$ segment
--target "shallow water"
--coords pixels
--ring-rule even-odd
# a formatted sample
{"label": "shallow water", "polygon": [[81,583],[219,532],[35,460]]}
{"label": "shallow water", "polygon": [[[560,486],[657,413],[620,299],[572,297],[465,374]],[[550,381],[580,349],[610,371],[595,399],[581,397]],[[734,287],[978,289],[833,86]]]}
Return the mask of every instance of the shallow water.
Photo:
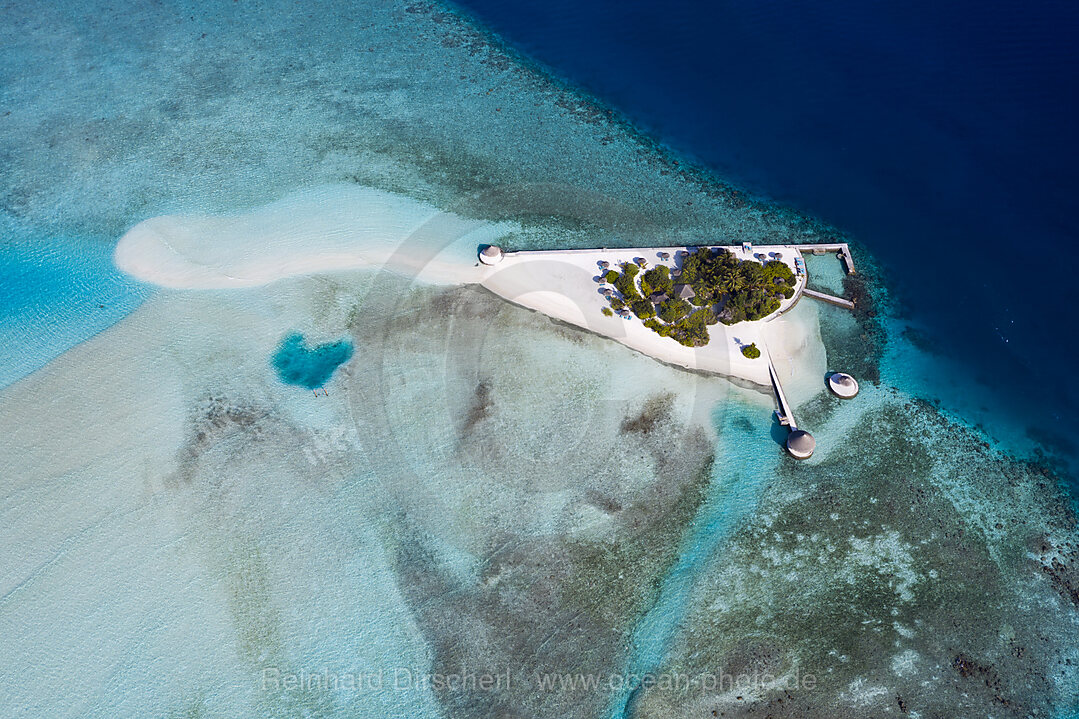
{"label": "shallow water", "polygon": [[0,294],[5,308],[0,316],[0,387],[6,386],[41,367],[67,349],[87,339],[127,315],[151,294],[151,289],[120,272],[113,266],[109,241],[101,237],[75,238],[35,233],[12,222],[3,227],[0,243]]}
{"label": "shallow water", "polygon": [[837,259],[835,252],[822,255],[816,255],[805,252],[804,257],[807,271],[812,288],[824,292],[840,296],[844,295],[843,279],[846,274],[842,260]]}
{"label": "shallow water", "polygon": [[622,690],[613,693],[608,716],[619,718],[634,715],[634,701],[646,676],[659,674],[672,642],[678,633],[686,631],[686,613],[693,590],[707,564],[756,506],[759,494],[774,478],[778,464],[785,460],[781,447],[770,440],[768,417],[757,408],[733,401],[716,411],[719,437],[708,495],[691,523],[679,549],[679,558],[665,575],[656,600],[645,615],[637,622],[630,642],[632,647],[624,674],[627,679]]}

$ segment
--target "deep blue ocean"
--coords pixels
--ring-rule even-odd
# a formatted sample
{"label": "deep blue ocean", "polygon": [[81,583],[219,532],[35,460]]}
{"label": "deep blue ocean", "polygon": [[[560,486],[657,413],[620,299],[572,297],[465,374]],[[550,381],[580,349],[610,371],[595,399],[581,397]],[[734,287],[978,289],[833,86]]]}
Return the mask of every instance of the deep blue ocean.
{"label": "deep blue ocean", "polygon": [[532,59],[609,104],[670,147],[759,194],[807,212],[849,233],[879,260],[900,317],[914,325],[917,343],[954,360],[973,385],[993,412],[1011,415],[1036,439],[1074,457],[1077,449],[1068,436],[1067,419],[1079,398],[1076,386],[1061,379],[1078,349],[1070,301],[1079,271],[1079,258],[1072,254],[1079,228],[1074,209],[1079,189],[1079,140],[1074,129],[1079,102],[1079,9],[1071,2],[955,2],[867,3],[848,0],[808,3],[779,0],[701,3],[678,0],[621,3],[614,0],[463,0],[458,4]]}

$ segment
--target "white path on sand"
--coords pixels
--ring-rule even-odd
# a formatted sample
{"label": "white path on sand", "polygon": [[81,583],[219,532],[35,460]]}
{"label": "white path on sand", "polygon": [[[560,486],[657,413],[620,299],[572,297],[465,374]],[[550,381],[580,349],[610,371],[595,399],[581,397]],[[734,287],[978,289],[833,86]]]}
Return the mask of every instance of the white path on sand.
{"label": "white path on sand", "polygon": [[[737,378],[770,388],[767,360],[770,354],[794,404],[818,392],[826,366],[814,311],[789,311],[799,298],[806,280],[802,274],[794,297],[782,303],[779,312],[761,321],[710,326],[711,341],[705,347],[691,348],[652,332],[637,318],[605,317],[601,311],[607,304],[597,280],[600,259],[614,266],[637,257],[674,267],[681,247],[509,252],[494,268],[476,262],[477,247],[498,241],[521,228],[513,223],[469,219],[403,196],[357,185],[332,185],[308,189],[246,213],[222,216],[161,216],[137,224],[118,243],[114,256],[117,267],[147,282],[171,288],[195,289],[240,288],[263,285],[291,276],[364,269],[388,269],[433,284],[480,284],[509,301],[615,340],[646,355],[677,366]],[[748,262],[779,257],[793,269],[798,250],[789,245],[755,246],[750,253],[737,246],[725,248]],[[763,356],[752,360],[743,356],[740,348],[755,342]],[[672,259],[660,260],[659,252],[669,253]]]}

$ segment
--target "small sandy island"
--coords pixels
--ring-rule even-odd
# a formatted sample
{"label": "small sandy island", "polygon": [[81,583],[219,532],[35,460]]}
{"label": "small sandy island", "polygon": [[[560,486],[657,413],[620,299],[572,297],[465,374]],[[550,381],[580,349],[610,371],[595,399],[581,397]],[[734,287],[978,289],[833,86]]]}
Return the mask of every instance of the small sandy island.
{"label": "small sandy island", "polygon": [[[768,364],[770,357],[794,402],[805,396],[800,387],[808,381],[806,389],[815,394],[826,369],[823,346],[818,335],[815,311],[791,312],[799,301],[807,280],[804,272],[796,271],[795,260],[801,256],[796,247],[785,245],[744,247],[722,246],[742,261],[779,261],[788,265],[797,278],[794,296],[782,301],[778,310],[757,321],[745,321],[729,326],[718,323],[709,326],[710,340],[705,346],[690,347],[650,330],[638,317],[605,316],[602,309],[608,306],[601,277],[608,269],[643,258],[648,268],[663,264],[673,270],[680,266],[680,257],[699,248],[666,247],[508,252],[484,273],[482,285],[510,301],[605,336],[652,357],[679,367],[744,379],[762,386],[771,386]],[[744,356],[742,348],[752,343],[762,352],[755,360]]]}
{"label": "small sandy island", "polygon": [[[493,266],[477,262],[477,249],[499,242],[520,229],[515,223],[470,219],[400,195],[354,185],[330,185],[296,193],[264,207],[234,215],[166,215],[141,222],[122,237],[113,255],[118,268],[146,282],[174,289],[242,288],[262,285],[290,276],[362,269],[387,269],[433,284],[479,284],[507,300],[612,339],[656,359],[679,367],[737,378],[770,388],[769,359],[773,362],[794,404],[818,392],[826,366],[815,309],[798,303],[806,284],[805,271],[797,271],[798,248],[790,245],[723,248],[745,261],[781,261],[797,274],[796,293],[783,301],[777,311],[759,320],[709,325],[709,344],[693,348],[651,331],[636,317],[605,316],[601,261],[613,268],[641,257],[651,267],[662,263],[675,270],[684,254],[697,248],[675,247],[507,252]],[[750,360],[740,350],[751,343],[761,350],[761,356]]]}

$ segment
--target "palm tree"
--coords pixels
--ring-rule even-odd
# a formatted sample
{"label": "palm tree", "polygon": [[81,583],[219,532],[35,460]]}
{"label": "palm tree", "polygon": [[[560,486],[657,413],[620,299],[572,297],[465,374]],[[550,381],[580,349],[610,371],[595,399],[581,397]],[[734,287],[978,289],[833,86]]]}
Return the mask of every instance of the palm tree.
{"label": "palm tree", "polygon": [[729,271],[720,276],[717,284],[718,288],[725,294],[734,294],[739,292],[746,287],[745,279],[742,274],[736,271]]}

